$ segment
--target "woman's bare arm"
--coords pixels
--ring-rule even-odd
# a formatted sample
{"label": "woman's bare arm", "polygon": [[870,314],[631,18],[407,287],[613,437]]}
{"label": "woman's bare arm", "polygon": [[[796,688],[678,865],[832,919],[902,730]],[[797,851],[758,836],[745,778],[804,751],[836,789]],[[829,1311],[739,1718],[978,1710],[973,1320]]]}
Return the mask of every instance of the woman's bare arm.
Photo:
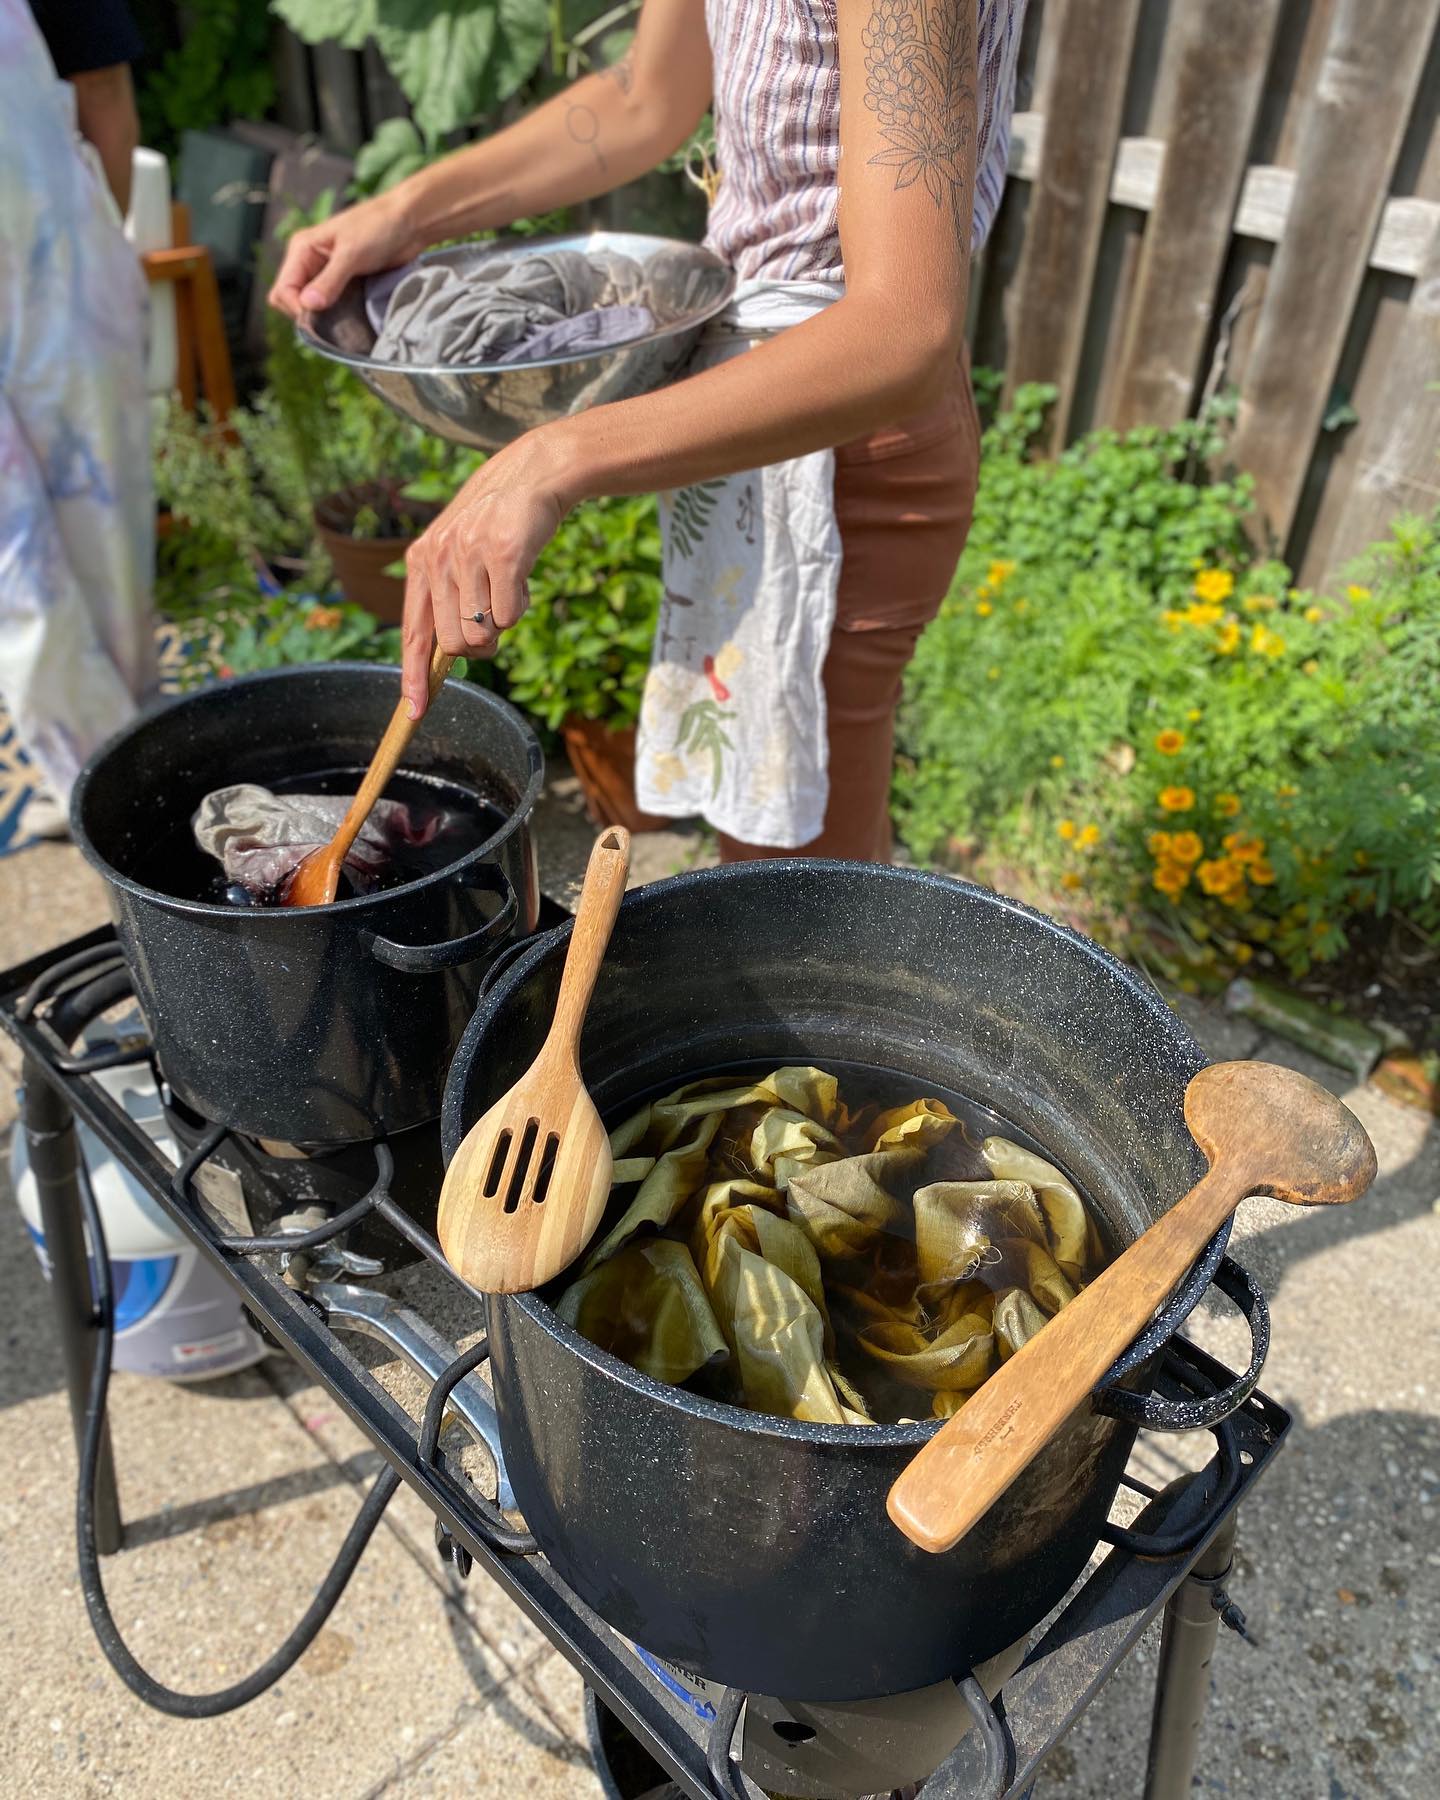
{"label": "woman's bare arm", "polygon": [[524,579],[562,515],[581,498],[679,486],[836,445],[922,410],[953,370],[963,335],[970,249],[975,144],[975,0],[916,0],[899,15],[875,0],[838,0],[841,89],[841,237],[846,276],[846,296],[813,319],[688,381],[533,431],[488,462],[412,551],[406,618],[405,693],[421,712],[432,627],[444,649],[485,655],[525,608]]}
{"label": "woman's bare arm", "polygon": [[646,0],[631,46],[616,65],[584,77],[515,123],[411,176],[391,190],[292,236],[269,299],[290,316],[330,305],[353,276],[396,266],[432,243],[597,197],[649,171],[684,141],[703,115],[710,98],[711,71],[702,0]]}

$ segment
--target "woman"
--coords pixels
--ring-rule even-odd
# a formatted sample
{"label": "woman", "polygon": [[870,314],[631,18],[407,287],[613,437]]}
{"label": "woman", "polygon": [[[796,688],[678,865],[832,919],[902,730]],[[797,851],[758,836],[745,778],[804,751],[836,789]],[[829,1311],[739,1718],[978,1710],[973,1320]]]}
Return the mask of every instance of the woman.
{"label": "woman", "polygon": [[292,240],[271,299],[291,315],[330,304],[351,277],[402,262],[430,242],[596,196],[640,175],[680,145],[713,105],[720,181],[707,240],[739,275],[735,307],[706,339],[688,380],[534,430],[489,460],[411,552],[406,605],[404,690],[414,715],[424,712],[429,645],[483,657],[525,610],[529,570],[567,510],[585,497],[662,490],[666,593],[641,719],[636,791],[642,807],[675,817],[700,812],[717,828],[726,860],[789,852],[888,861],[893,720],[905,664],[943,596],[967,531],[978,463],[978,432],[961,349],[969,261],[994,215],[1003,182],[1022,1],[930,0],[646,0],[631,47],[618,66],[582,79],[517,124]]}
{"label": "woman", "polygon": [[[28,0],[0,0],[0,521],[0,696],[45,784],[21,820],[21,836],[61,835],[70,786],[89,753],[132,718],[156,681],[152,596],[154,524],[145,369],[147,286],[138,260],[127,243],[96,145],[81,141],[84,125],[104,140],[121,190],[120,152],[128,147],[129,128],[115,110],[95,107],[93,93],[59,80]],[[108,64],[134,49],[113,3],[65,7],[67,67]]]}

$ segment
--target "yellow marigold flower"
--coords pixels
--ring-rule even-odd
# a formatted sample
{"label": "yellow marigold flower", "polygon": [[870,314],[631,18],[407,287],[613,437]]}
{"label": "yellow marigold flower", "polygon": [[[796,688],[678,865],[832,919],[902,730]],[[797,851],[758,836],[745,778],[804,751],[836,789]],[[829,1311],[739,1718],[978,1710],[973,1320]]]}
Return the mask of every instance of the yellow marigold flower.
{"label": "yellow marigold flower", "polygon": [[1239,797],[1232,793],[1225,792],[1217,795],[1214,802],[1214,812],[1221,817],[1233,817],[1237,815],[1242,807]]}
{"label": "yellow marigold flower", "polygon": [[1273,925],[1269,920],[1260,919],[1249,925],[1250,935],[1259,943],[1268,943],[1273,935]]}
{"label": "yellow marigold flower", "polygon": [[1092,847],[1100,841],[1101,833],[1098,825],[1091,823],[1085,825],[1080,831],[1077,840],[1080,846],[1086,848]]}
{"label": "yellow marigold flower", "polygon": [[1067,890],[1074,891],[1080,889],[1083,885],[1083,879],[1079,874],[1073,871],[1068,871],[1061,877],[1061,886]]}
{"label": "yellow marigold flower", "polygon": [[1298,787],[1287,783],[1278,784],[1276,791],[1277,797],[1283,801],[1288,801],[1300,793]]}
{"label": "yellow marigold flower", "polygon": [[1184,786],[1171,786],[1160,791],[1158,801],[1161,808],[1169,812],[1182,812],[1190,810],[1194,806],[1195,798],[1193,790]]}
{"label": "yellow marigold flower", "polygon": [[1197,707],[1189,709],[1186,714],[1186,718],[1188,722],[1193,723],[1198,722],[1203,716],[1201,709]]}
{"label": "yellow marigold flower", "polygon": [[1268,595],[1259,593],[1246,596],[1241,603],[1245,611],[1255,613],[1275,610],[1277,603],[1274,598]]}
{"label": "yellow marigold flower", "polygon": [[1354,853],[1353,861],[1356,868],[1361,869],[1366,869],[1369,865],[1369,858],[1367,852],[1362,849],[1357,849]]}
{"label": "yellow marigold flower", "polygon": [[1310,658],[1305,661],[1301,666],[1302,673],[1308,676],[1313,676],[1318,673],[1320,665],[1316,659]]}
{"label": "yellow marigold flower", "polygon": [[1063,818],[1058,822],[1057,829],[1058,835],[1067,842],[1074,840],[1077,834],[1077,828],[1075,822],[1068,818]]}
{"label": "yellow marigold flower", "polygon": [[1283,655],[1286,647],[1284,639],[1265,625],[1257,623],[1252,630],[1249,647],[1256,653],[1273,659]]}
{"label": "yellow marigold flower", "polygon": [[1241,630],[1237,621],[1229,620],[1221,626],[1214,647],[1219,655],[1231,655],[1240,643]]}
{"label": "yellow marigold flower", "polygon": [[1322,609],[1317,605],[1311,604],[1304,609],[1303,617],[1307,623],[1316,624],[1322,622],[1324,615]]}
{"label": "yellow marigold flower", "polygon": [[1184,734],[1174,729],[1164,729],[1158,733],[1154,741],[1156,750],[1165,755],[1175,755],[1183,748],[1185,741]]}
{"label": "yellow marigold flower", "polygon": [[1152,877],[1152,884],[1160,892],[1172,898],[1177,897],[1189,883],[1189,872],[1170,863],[1157,868]]}
{"label": "yellow marigold flower", "polygon": [[1313,938],[1320,939],[1326,936],[1333,928],[1329,921],[1322,919],[1316,921],[1311,928],[1311,934]]}
{"label": "yellow marigold flower", "polygon": [[987,679],[994,681],[1000,679],[1001,669],[997,666],[993,665],[986,670]]}
{"label": "yellow marigold flower", "polygon": [[988,600],[982,599],[977,602],[975,610],[978,615],[982,617],[989,617],[993,612],[993,604]]}
{"label": "yellow marigold flower", "polygon": [[1235,584],[1233,573],[1217,568],[1207,568],[1198,573],[1193,584],[1193,591],[1198,598],[1204,601],[1224,601],[1233,593]]}
{"label": "yellow marigold flower", "polygon": [[340,607],[314,606],[304,616],[303,624],[307,630],[316,631],[335,629],[343,623],[344,616]]}
{"label": "yellow marigold flower", "polygon": [[1055,769],[1062,769],[1065,765],[1065,759],[1063,755],[1055,754],[1050,759],[1050,766]]}
{"label": "yellow marigold flower", "polygon": [[1013,560],[997,560],[990,563],[987,572],[987,581],[991,586],[1000,587],[1014,571],[1017,565]]}
{"label": "yellow marigold flower", "polygon": [[1240,873],[1235,863],[1228,858],[1201,860],[1195,872],[1201,886],[1207,894],[1216,895],[1224,894],[1235,887]]}
{"label": "yellow marigold flower", "polygon": [[1352,584],[1347,587],[1347,595],[1352,603],[1360,603],[1371,599],[1371,591],[1368,587]]}
{"label": "yellow marigold flower", "polygon": [[1172,834],[1164,831],[1155,831],[1148,836],[1147,847],[1152,857],[1158,860],[1162,859],[1170,852],[1173,841]]}
{"label": "yellow marigold flower", "polygon": [[1184,621],[1199,629],[1204,629],[1219,622],[1224,616],[1223,606],[1213,604],[1191,603],[1182,615]]}
{"label": "yellow marigold flower", "polygon": [[1017,614],[1025,614],[1029,609],[1029,602],[1028,598],[1021,596],[1014,601],[1014,609]]}
{"label": "yellow marigold flower", "polygon": [[1268,861],[1262,858],[1249,864],[1247,871],[1249,880],[1256,885],[1265,886],[1273,885],[1276,878],[1274,869]]}
{"label": "yellow marigold flower", "polygon": [[1178,632],[1186,620],[1186,614],[1173,609],[1168,609],[1162,613],[1162,621],[1171,632]]}
{"label": "yellow marigold flower", "polygon": [[1243,864],[1256,861],[1264,855],[1265,843],[1263,838],[1250,836],[1240,832],[1234,832],[1226,835],[1223,840],[1223,847],[1237,863]]}
{"label": "yellow marigold flower", "polygon": [[1248,896],[1243,883],[1220,893],[1219,898],[1223,904],[1235,911],[1245,910],[1249,903]]}
{"label": "yellow marigold flower", "polygon": [[1236,944],[1233,948],[1232,955],[1234,961],[1242,966],[1252,960],[1254,952],[1249,944],[1241,942]]}
{"label": "yellow marigold flower", "polygon": [[1169,847],[1169,855],[1177,862],[1188,865],[1198,862],[1203,855],[1204,847],[1200,836],[1191,829],[1175,835]]}

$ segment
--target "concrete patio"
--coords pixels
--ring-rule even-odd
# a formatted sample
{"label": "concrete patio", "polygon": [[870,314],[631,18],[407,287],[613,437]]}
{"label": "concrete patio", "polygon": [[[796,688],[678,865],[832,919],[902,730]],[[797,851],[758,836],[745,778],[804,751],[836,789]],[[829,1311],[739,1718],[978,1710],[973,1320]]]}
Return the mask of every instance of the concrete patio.
{"label": "concrete patio", "polygon": [[[1381,1180],[1359,1206],[1313,1215],[1254,1199],[1242,1209],[1232,1248],[1268,1290],[1275,1331],[1264,1387],[1297,1415],[1291,1443],[1240,1518],[1239,1562],[1231,1587],[1259,1643],[1221,1635],[1197,1781],[1199,1792],[1284,1800],[1416,1800],[1433,1792],[1440,1747],[1440,1375],[1434,1286],[1440,1263],[1440,1140],[1430,1120],[1206,1007],[1187,1007],[1192,1025],[1214,1056],[1259,1055],[1303,1067],[1347,1098],[1380,1150]],[[0,1174],[0,1315],[6,1344],[0,1374],[0,1638],[7,1676],[0,1712],[0,1793],[30,1796],[306,1795],[315,1800],[395,1796],[598,1796],[585,1745],[580,1683],[542,1636],[479,1575],[461,1585],[435,1557],[429,1512],[402,1488],[332,1619],[293,1672],[251,1707],[204,1724],[172,1720],[141,1707],[109,1670],[91,1636],[75,1573],[71,1428],[44,1283]],[[139,1657],[163,1680],[198,1691],[235,1679],[269,1653],[304,1607],[380,1462],[324,1393],[274,1356],[244,1375],[190,1389],[117,1376],[111,1408],[128,1548],[106,1566],[114,1610]],[[1153,1632],[1048,1764],[1039,1791],[1090,1800],[1140,1794],[1156,1636]],[[100,887],[69,846],[44,845],[0,860],[0,967],[102,922]],[[591,839],[572,790],[560,783],[546,805],[541,852],[547,868],[577,868]],[[662,833],[637,843],[637,879],[657,878],[707,856],[703,840]],[[1240,1321],[1219,1311],[1196,1322],[1196,1336],[1223,1358],[1242,1358]],[[410,1274],[392,1282],[447,1327],[439,1280]],[[418,1417],[423,1389],[400,1366],[376,1361],[383,1380]],[[14,1066],[7,1040],[0,1092],[0,1130],[8,1152]],[[1183,1443],[1147,1451],[1146,1468],[1163,1477],[1194,1448]]]}

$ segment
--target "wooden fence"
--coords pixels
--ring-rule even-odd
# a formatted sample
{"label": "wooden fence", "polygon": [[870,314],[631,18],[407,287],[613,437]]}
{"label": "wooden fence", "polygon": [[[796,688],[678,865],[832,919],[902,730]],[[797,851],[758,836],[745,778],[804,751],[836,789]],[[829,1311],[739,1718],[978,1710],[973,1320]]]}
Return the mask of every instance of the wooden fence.
{"label": "wooden fence", "polygon": [[[1052,449],[1093,426],[1176,421],[1221,386],[1239,391],[1233,454],[1254,475],[1266,532],[1309,584],[1331,577],[1404,510],[1431,511],[1440,501],[1440,5],[1433,0],[1029,0],[1006,199],[972,286],[971,333],[975,361],[1005,369],[1007,392],[1023,381],[1054,381],[1061,394],[1052,422]],[[281,122],[352,153],[383,119],[405,111],[403,96],[374,50],[305,49],[282,28],[277,40]]]}
{"label": "wooden fence", "polygon": [[1007,392],[1023,381],[1054,381],[1062,395],[1052,422],[1052,449],[1092,426],[1178,421],[1220,385],[1239,391],[1233,457],[1253,474],[1269,540],[1313,583],[1332,576],[1402,511],[1432,511],[1440,500],[1440,0],[1029,0],[1007,196],[971,293],[974,359],[1005,370]]}

